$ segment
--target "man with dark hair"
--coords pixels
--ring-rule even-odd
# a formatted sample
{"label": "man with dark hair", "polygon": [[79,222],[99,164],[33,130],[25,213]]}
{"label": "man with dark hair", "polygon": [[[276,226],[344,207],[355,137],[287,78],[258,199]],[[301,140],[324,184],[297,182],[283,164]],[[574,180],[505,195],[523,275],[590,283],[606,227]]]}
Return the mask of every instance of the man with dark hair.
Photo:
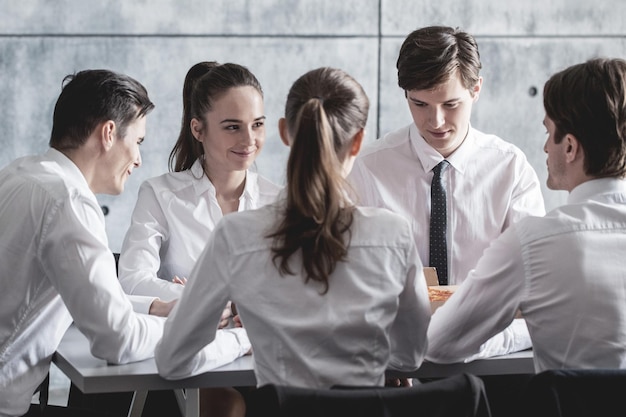
{"label": "man with dark hair", "polygon": [[349,179],[357,192],[360,204],[387,208],[403,215],[411,221],[418,251],[423,265],[436,267],[440,284],[461,284],[489,244],[513,223],[526,216],[545,214],[544,204],[537,175],[520,149],[496,136],[483,133],[469,126],[473,103],[478,100],[482,85],[480,57],[475,39],[467,33],[453,28],[436,26],[419,29],[409,34],[402,45],[397,62],[398,83],[404,92],[414,122],[389,134],[364,148],[357,160]]}
{"label": "man with dark hair", "polygon": [[532,341],[536,371],[566,368],[626,368],[626,293],[623,289],[626,278],[626,259],[623,249],[626,245],[626,153],[626,61],[621,59],[594,59],[570,67],[552,76],[544,87],[545,125],[548,137],[543,148],[547,155],[548,188],[569,191],[567,203],[542,217],[528,217],[509,227],[488,249],[458,291],[434,314],[428,331],[429,341],[428,359],[437,362],[455,362],[475,353],[486,340],[507,326],[520,310],[526,321]]}
{"label": "man with dark hair", "polygon": [[[144,87],[130,77],[104,70],[87,70],[68,77],[55,106],[50,149],[43,155],[20,158],[0,171],[0,292],[0,416],[19,416],[27,413],[33,395],[48,373],[51,357],[72,321],[88,337],[94,355],[111,363],[125,363],[153,357],[156,342],[161,338],[164,320],[160,317],[136,314],[117,280],[114,257],[109,249],[102,211],[95,197],[97,193],[120,194],[133,170],[141,165],[139,146],[145,137],[146,115],[154,107]],[[164,303],[162,315],[166,315],[173,305]],[[32,406],[29,414],[36,415],[38,410]]]}

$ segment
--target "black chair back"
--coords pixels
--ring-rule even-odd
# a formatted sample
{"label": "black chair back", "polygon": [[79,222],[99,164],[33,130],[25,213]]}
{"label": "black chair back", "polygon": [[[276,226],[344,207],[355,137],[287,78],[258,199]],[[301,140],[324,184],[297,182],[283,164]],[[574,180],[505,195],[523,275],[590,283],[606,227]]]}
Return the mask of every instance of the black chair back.
{"label": "black chair back", "polygon": [[405,417],[487,417],[491,416],[482,380],[472,375],[463,374],[439,380],[401,388],[383,387],[324,389],[310,389],[284,386],[268,385],[259,388],[255,394],[255,398],[248,407],[247,417],[261,416],[272,417]]}
{"label": "black chair back", "polygon": [[521,416],[544,417],[576,417],[599,416],[606,417],[617,416],[621,417],[626,416],[626,369],[567,369],[565,370],[552,370],[544,371],[532,377],[522,396]]}

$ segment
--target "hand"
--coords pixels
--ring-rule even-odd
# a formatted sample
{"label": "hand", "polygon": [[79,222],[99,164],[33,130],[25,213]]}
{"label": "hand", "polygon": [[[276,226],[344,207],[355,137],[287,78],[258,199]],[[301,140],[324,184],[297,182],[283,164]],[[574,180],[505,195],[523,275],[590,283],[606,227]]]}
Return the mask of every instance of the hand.
{"label": "hand", "polygon": [[169,302],[165,302],[159,299],[155,299],[150,306],[149,314],[162,317],[167,317],[173,308],[177,301],[178,300],[174,300]]}
{"label": "hand", "polygon": [[179,284],[184,285],[187,283],[187,279],[185,277],[181,278],[176,275],[175,275],[173,279],[172,280],[173,283],[175,283]]}
{"label": "hand", "polygon": [[413,386],[412,381],[412,379],[406,378],[392,378],[390,379],[386,379],[385,384],[386,387],[409,387]]}
{"label": "hand", "polygon": [[243,326],[241,319],[238,313],[237,308],[235,303],[231,303],[231,308],[233,317],[233,321],[234,327],[237,327],[242,328]]}
{"label": "hand", "polygon": [[230,318],[233,314],[231,308],[231,302],[229,301],[226,305],[221,316],[219,325],[218,326],[219,329],[227,327],[229,324],[229,320]]}

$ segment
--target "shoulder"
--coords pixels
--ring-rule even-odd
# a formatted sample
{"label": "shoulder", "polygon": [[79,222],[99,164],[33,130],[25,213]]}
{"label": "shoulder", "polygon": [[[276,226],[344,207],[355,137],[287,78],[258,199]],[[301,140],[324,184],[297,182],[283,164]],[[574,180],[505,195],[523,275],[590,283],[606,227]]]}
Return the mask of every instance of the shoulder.
{"label": "shoulder", "polygon": [[267,244],[265,239],[272,226],[276,224],[276,220],[282,213],[277,203],[270,203],[259,208],[230,213],[224,216],[217,224],[213,232],[217,238],[226,242],[232,252],[237,254],[264,249]]}
{"label": "shoulder", "polygon": [[271,181],[265,177],[257,173],[250,173],[254,174],[254,178],[258,186],[259,194],[277,195],[281,191],[283,187]]}
{"label": "shoulder", "polygon": [[512,143],[507,141],[496,135],[482,132],[474,128],[471,128],[472,134],[475,140],[474,141],[476,148],[480,151],[490,150],[496,153],[526,160],[526,157],[523,151],[518,147]]}
{"label": "shoulder", "polygon": [[44,156],[28,156],[16,160],[2,171],[5,177],[1,181],[6,185],[22,188],[29,191],[33,197],[46,198],[51,200],[64,201],[77,198],[88,197],[95,200],[93,193],[89,188],[81,172],[73,165],[67,161],[60,161]]}
{"label": "shoulder", "polygon": [[146,179],[142,184],[143,187],[149,187],[155,189],[175,189],[189,185],[201,179],[202,177],[198,178],[194,178],[193,173],[189,170],[183,170],[185,171],[173,172],[169,172]]}
{"label": "shoulder", "polygon": [[364,161],[372,158],[380,153],[392,153],[409,142],[409,131],[411,125],[408,125],[388,133],[382,137],[372,142],[367,143],[362,149],[357,160],[362,160]]}
{"label": "shoulder", "polygon": [[353,226],[352,231],[353,235],[357,240],[392,246],[397,245],[403,246],[413,242],[413,237],[409,221],[405,217],[384,208],[356,206],[355,208]]}

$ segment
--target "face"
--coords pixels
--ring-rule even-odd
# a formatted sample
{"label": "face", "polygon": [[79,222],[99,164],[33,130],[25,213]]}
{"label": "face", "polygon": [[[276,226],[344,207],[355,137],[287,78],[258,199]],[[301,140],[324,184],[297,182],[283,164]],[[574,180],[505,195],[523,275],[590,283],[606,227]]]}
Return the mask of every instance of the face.
{"label": "face", "polygon": [[482,82],[482,77],[472,91],[464,87],[458,71],[449,81],[431,90],[410,90],[406,92],[408,104],[415,124],[425,141],[443,156],[447,157],[461,145],[468,132],[472,106],[478,98]]}
{"label": "face", "polygon": [[565,152],[566,141],[562,140],[558,145],[555,141],[555,132],[556,128],[554,122],[546,115],[543,122],[546,128],[548,137],[544,146],[544,151],[547,155],[547,168],[548,172],[547,187],[553,190],[567,190],[566,179],[566,150]]}
{"label": "face", "polygon": [[132,173],[134,169],[140,166],[142,162],[139,147],[144,139],[146,131],[146,117],[142,116],[129,124],[126,130],[124,137],[119,137],[116,129],[112,132],[115,138],[108,153],[106,177],[101,182],[104,189],[103,193],[116,195],[121,193],[124,189],[125,182]]}
{"label": "face", "polygon": [[212,110],[205,114],[204,121],[192,120],[192,131],[197,140],[201,141],[205,155],[205,169],[210,176],[217,176],[230,173],[234,171],[244,171],[250,167],[262,149],[265,139],[265,122],[263,98],[255,88],[247,86],[230,89],[213,103]]}

